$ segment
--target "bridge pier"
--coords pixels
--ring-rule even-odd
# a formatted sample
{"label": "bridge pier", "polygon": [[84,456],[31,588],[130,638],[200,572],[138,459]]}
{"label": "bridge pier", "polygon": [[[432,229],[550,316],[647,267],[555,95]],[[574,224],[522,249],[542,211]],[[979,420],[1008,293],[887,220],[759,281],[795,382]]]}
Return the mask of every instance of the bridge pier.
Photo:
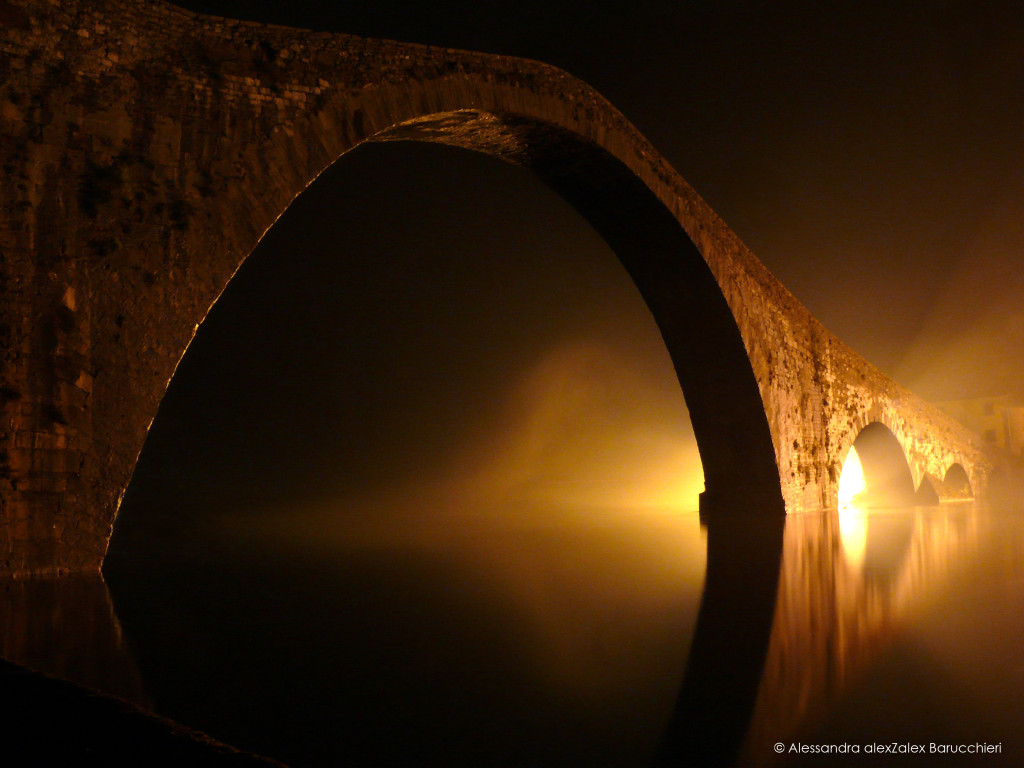
{"label": "bridge pier", "polygon": [[699,512],[702,522],[751,515],[759,517],[784,517],[786,513],[785,503],[778,488],[746,487],[738,483],[734,486],[726,488],[707,489],[699,495]]}
{"label": "bridge pier", "polygon": [[[57,576],[72,573],[99,573],[111,532],[112,515],[98,515],[86,506],[85,499],[59,490],[43,491],[36,490],[26,493],[7,493],[0,511],[0,540],[1,544],[0,577]],[[49,484],[58,489],[62,483],[59,478],[40,476],[36,478],[36,488]]]}

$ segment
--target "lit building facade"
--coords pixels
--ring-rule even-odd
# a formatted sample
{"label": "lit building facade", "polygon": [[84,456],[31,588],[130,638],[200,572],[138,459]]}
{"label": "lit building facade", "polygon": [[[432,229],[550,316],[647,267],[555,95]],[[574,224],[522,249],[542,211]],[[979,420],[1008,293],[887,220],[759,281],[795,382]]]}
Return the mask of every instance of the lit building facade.
{"label": "lit building facade", "polygon": [[1019,456],[1024,456],[1024,401],[1009,395],[940,402],[935,405],[967,427],[979,433],[987,443]]}

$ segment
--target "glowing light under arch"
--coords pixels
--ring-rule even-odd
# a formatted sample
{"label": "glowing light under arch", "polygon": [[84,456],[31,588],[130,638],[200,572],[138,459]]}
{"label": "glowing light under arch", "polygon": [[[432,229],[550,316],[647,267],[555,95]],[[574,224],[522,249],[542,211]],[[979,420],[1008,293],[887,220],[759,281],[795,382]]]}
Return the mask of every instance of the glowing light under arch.
{"label": "glowing light under arch", "polygon": [[838,496],[838,505],[841,510],[854,504],[856,497],[865,490],[865,482],[862,464],[855,448],[851,446],[843,465],[839,481]]}
{"label": "glowing light under arch", "polygon": [[865,482],[862,464],[856,450],[852,445],[843,464],[839,482],[838,497],[840,537],[845,557],[848,563],[856,569],[862,566],[866,554],[867,536],[867,518],[865,510],[857,508],[856,499],[865,490]]}

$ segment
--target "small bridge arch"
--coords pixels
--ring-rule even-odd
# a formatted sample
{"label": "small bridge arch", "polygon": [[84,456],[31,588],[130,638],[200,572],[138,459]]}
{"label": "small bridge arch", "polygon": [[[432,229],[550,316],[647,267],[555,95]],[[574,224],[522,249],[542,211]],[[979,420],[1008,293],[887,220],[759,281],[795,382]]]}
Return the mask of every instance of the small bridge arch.
{"label": "small bridge arch", "polygon": [[[845,491],[856,494],[851,500],[840,497],[839,502],[850,501],[874,507],[900,507],[909,506],[915,502],[915,485],[904,449],[891,429],[881,421],[871,421],[855,434],[850,436],[849,445],[840,449],[839,454],[843,459],[841,479],[846,479],[846,471],[860,471],[859,488]],[[854,463],[848,468],[847,463]]]}
{"label": "small bridge arch", "polygon": [[974,494],[971,481],[967,472],[963,464],[958,461],[954,461],[949,467],[943,477],[943,483],[946,491],[949,496],[955,498],[972,498]]}
{"label": "small bridge arch", "polygon": [[932,499],[931,503],[937,504],[942,501],[963,501],[973,499],[974,493],[971,480],[963,464],[959,461],[954,459],[943,474],[936,476],[926,471],[920,483],[919,499]]}

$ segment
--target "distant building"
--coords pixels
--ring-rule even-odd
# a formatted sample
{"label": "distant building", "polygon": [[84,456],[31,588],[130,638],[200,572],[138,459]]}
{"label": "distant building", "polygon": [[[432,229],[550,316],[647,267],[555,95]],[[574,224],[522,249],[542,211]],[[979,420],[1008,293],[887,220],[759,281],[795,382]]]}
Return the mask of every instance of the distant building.
{"label": "distant building", "polygon": [[987,443],[1001,448],[1015,455],[1024,456],[1024,403],[1020,399],[1007,395],[977,398],[936,403],[938,407],[965,426],[979,433]]}

